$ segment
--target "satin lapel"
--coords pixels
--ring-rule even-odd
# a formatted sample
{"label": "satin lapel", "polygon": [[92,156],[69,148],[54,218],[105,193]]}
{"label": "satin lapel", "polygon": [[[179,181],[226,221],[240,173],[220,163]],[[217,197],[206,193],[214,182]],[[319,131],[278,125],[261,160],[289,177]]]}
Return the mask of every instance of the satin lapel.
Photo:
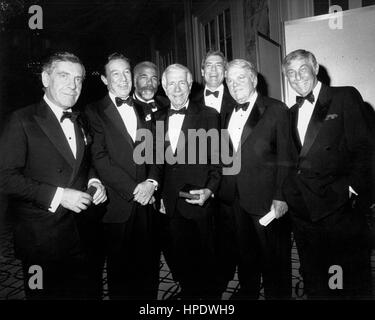
{"label": "satin lapel", "polygon": [[145,130],[145,115],[144,111],[140,105],[134,104],[134,109],[136,116],[137,120],[137,124],[136,141],[136,146],[140,141],[140,131],[138,130],[142,129]]}
{"label": "satin lapel", "polygon": [[302,157],[306,155],[310,149],[314,142],[324,122],[324,120],[328,112],[330,101],[329,92],[327,91],[328,87],[322,85],[321,91],[313,111],[306,133],[304,143],[301,150],[300,155]]}
{"label": "satin lapel", "polygon": [[261,118],[266,108],[263,102],[263,98],[259,95],[256,101],[244,126],[241,138],[241,145],[244,143],[253,131],[257,124]]}
{"label": "satin lapel", "polygon": [[87,141],[87,139],[83,130],[82,126],[75,122],[74,124],[76,140],[77,147],[76,160],[76,167],[77,169],[80,167],[85,151],[85,141]]}
{"label": "satin lapel", "polygon": [[224,120],[228,112],[230,115],[235,106],[235,102],[233,98],[231,96],[228,89],[225,87],[224,86],[223,100],[222,98],[221,112],[220,112]]}
{"label": "satin lapel", "polygon": [[233,146],[232,141],[229,134],[228,128],[230,120],[231,117],[233,112],[229,112],[231,113],[226,113],[224,116],[224,122],[223,120],[224,125],[222,129],[224,130],[223,132],[222,139],[225,139],[226,142],[229,146],[230,150],[234,150]]}
{"label": "satin lapel", "polygon": [[298,131],[297,125],[298,123],[298,117],[299,109],[298,105],[294,105],[290,110],[291,118],[291,132],[292,138],[296,147],[299,153],[301,151],[302,147],[302,145]]}
{"label": "satin lapel", "polygon": [[120,114],[116,108],[117,108],[113,103],[109,96],[107,96],[104,101],[105,101],[105,108],[104,112],[106,115],[113,123],[115,127],[121,133],[125,139],[130,145],[133,149],[133,141],[127,130],[125,125],[122,119]]}
{"label": "satin lapel", "polygon": [[59,152],[73,169],[75,165],[75,160],[72,152],[68,142],[60,125],[56,117],[48,105],[43,100],[38,107],[37,112],[34,116],[35,120],[52,143]]}

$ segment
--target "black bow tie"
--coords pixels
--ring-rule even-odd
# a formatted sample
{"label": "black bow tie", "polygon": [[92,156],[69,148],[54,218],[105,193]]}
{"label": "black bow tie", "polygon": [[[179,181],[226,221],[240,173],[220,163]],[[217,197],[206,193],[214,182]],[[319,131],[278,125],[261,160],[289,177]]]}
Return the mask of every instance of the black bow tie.
{"label": "black bow tie", "polygon": [[172,109],[170,109],[168,111],[168,116],[171,116],[177,114],[186,115],[187,108],[185,107],[178,110]]}
{"label": "black bow tie", "polygon": [[80,115],[80,112],[78,111],[71,111],[73,112],[64,111],[60,119],[60,122],[63,122],[66,118],[71,120],[74,123]]}
{"label": "black bow tie", "polygon": [[215,91],[213,92],[207,89],[205,93],[205,96],[214,95],[216,99],[219,95],[219,91]]}
{"label": "black bow tie", "polygon": [[305,100],[309,100],[308,101],[313,104],[315,100],[314,94],[311,91],[309,94],[304,97],[300,96],[296,96],[296,102],[300,108],[302,106]]}
{"label": "black bow tie", "polygon": [[128,98],[124,99],[117,97],[115,98],[116,106],[119,107],[123,104],[126,103],[127,105],[132,107],[133,105],[133,101],[131,97],[129,96]]}
{"label": "black bow tie", "polygon": [[249,102],[248,102],[241,104],[237,104],[235,108],[236,112],[240,109],[241,109],[246,112],[249,106]]}

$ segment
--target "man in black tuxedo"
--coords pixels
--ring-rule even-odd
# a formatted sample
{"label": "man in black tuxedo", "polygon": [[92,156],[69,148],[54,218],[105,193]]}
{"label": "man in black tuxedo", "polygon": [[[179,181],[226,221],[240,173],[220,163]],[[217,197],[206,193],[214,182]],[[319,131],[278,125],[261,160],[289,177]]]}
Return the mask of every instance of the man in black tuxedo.
{"label": "man in black tuxedo", "polygon": [[221,122],[224,121],[226,114],[232,112],[235,105],[235,102],[229,92],[227,87],[224,82],[224,74],[227,63],[227,59],[221,51],[214,51],[212,50],[207,52],[202,60],[201,67],[201,71],[205,84],[205,88],[192,97],[193,102],[215,109],[220,114]]}
{"label": "man in black tuxedo", "polygon": [[105,65],[101,79],[108,89],[108,93],[102,100],[86,107],[86,113],[88,117],[93,137],[93,144],[91,149],[93,164],[108,190],[108,202],[103,220],[104,224],[107,250],[107,271],[109,295],[111,299],[157,299],[160,251],[155,236],[152,206],[148,204],[157,185],[155,181],[146,181],[147,173],[146,163],[136,162],[133,158],[133,152],[139,142],[138,135],[138,130],[146,127],[141,108],[135,105],[130,94],[132,83],[131,71],[128,59],[123,54],[115,53],[109,56]]}
{"label": "man in black tuxedo", "polygon": [[[53,54],[43,66],[42,78],[45,94],[41,102],[28,106],[13,113],[1,138],[0,145],[2,152],[0,163],[0,181],[1,192],[11,197],[11,211],[16,216],[15,233],[15,245],[16,255],[22,260],[26,298],[31,299],[69,299],[88,298],[88,282],[92,280],[86,276],[91,273],[91,262],[88,258],[88,250],[92,250],[85,236],[92,231],[86,229],[92,226],[90,207],[92,203],[96,205],[106,200],[105,188],[95,176],[88,157],[88,147],[91,141],[81,115],[72,110],[80,95],[85,72],[84,67],[78,57],[69,52]],[[42,288],[34,289],[29,282],[31,276],[29,268],[35,265],[41,266],[42,272]],[[96,192],[91,195],[86,191],[89,186],[96,187]]]}
{"label": "man in black tuxedo", "polygon": [[[234,108],[236,103],[230,94],[227,86],[224,81],[224,76],[227,63],[227,59],[221,51],[209,50],[203,58],[201,64],[201,73],[205,83],[205,87],[192,97],[192,101],[198,104],[215,109],[220,114],[221,126],[224,126],[224,121],[228,113],[231,113]],[[234,276],[236,268],[235,257],[235,228],[234,217],[228,214],[227,210],[220,207],[216,198],[214,203],[217,207],[214,214],[214,225],[215,229],[214,236],[215,253],[217,261],[217,266],[214,271],[217,272],[217,285],[220,291],[224,291],[227,287],[228,282],[232,280]]]}
{"label": "man in black tuxedo", "polygon": [[306,293],[309,298],[342,298],[367,297],[371,283],[369,276],[369,257],[365,239],[366,233],[365,216],[355,207],[356,197],[365,197],[368,192],[369,148],[366,125],[362,115],[362,97],[354,87],[328,87],[317,80],[319,66],[314,55],[310,52],[303,50],[297,50],[288,54],[283,61],[283,70],[290,85],[297,94],[297,104],[291,108],[291,132],[293,143],[295,165],[285,186],[285,194],[291,213],[294,234],[300,258]]}
{"label": "man in black tuxedo", "polygon": [[[163,250],[175,280],[179,281],[181,288],[181,298],[185,299],[194,298],[216,298],[213,286],[213,274],[214,267],[212,237],[212,213],[211,199],[219,186],[221,175],[221,169],[219,155],[219,116],[215,110],[194,104],[188,99],[192,84],[192,75],[186,67],[179,64],[174,64],[167,67],[162,76],[162,85],[170,101],[170,107],[159,111],[155,113],[156,124],[157,162],[151,168],[150,177],[161,184],[161,195],[166,214],[164,230],[168,245]],[[188,199],[179,196],[179,192],[184,189],[189,193],[196,195],[197,199]],[[196,133],[201,134],[197,144]],[[162,146],[159,151],[158,145]]]}
{"label": "man in black tuxedo", "polygon": [[[219,193],[222,208],[230,215],[234,216],[235,223],[238,274],[241,289],[235,298],[244,299],[258,299],[261,281],[262,276],[265,296],[268,299],[288,299],[291,295],[291,237],[288,217],[286,213],[288,208],[280,190],[288,172],[291,154],[288,144],[288,133],[289,123],[287,107],[280,101],[259,95],[256,90],[257,82],[257,72],[251,63],[242,59],[236,59],[228,63],[226,74],[226,80],[230,93],[237,103],[236,107],[226,118],[224,127],[228,133],[227,140],[233,153],[233,161],[239,161],[241,165],[238,173],[223,175]],[[275,219],[267,227],[260,224],[259,219],[270,212]]]}
{"label": "man in black tuxedo", "polygon": [[[139,63],[135,66],[133,70],[134,78],[134,88],[133,99],[135,104],[140,106],[140,108],[143,112],[142,116],[145,120],[148,125],[154,120],[154,113],[162,108],[167,107],[168,103],[169,103],[167,97],[157,96],[156,93],[158,89],[159,82],[158,71],[157,66],[153,63],[148,61],[144,61]],[[150,125],[150,129],[152,128]]]}

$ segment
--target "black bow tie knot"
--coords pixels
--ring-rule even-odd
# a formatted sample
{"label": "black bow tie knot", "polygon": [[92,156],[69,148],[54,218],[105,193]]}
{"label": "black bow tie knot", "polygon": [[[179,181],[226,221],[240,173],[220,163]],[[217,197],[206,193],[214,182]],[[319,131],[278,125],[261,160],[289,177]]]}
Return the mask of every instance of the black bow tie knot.
{"label": "black bow tie knot", "polygon": [[236,112],[240,109],[241,109],[246,112],[249,106],[249,102],[245,102],[247,103],[237,104],[235,108]]}
{"label": "black bow tie knot", "polygon": [[168,112],[168,116],[171,116],[176,114],[185,115],[186,115],[187,108],[185,107],[178,110],[174,109],[169,109]]}
{"label": "black bow tie knot", "polygon": [[78,111],[74,111],[70,112],[68,111],[64,111],[60,119],[60,122],[63,122],[65,118],[66,119],[69,119],[74,123],[80,115],[80,112]]}
{"label": "black bow tie knot", "polygon": [[123,104],[125,103],[126,104],[131,107],[133,106],[133,101],[131,97],[129,96],[128,98],[124,99],[123,99],[119,97],[117,97],[115,98],[116,106],[119,107]]}
{"label": "black bow tie knot", "polygon": [[214,95],[216,99],[217,97],[218,99],[219,93],[219,91],[215,91],[213,92],[207,89],[205,93],[205,96]]}
{"label": "black bow tie knot", "polygon": [[314,95],[311,91],[309,94],[304,97],[300,96],[296,96],[296,102],[300,108],[302,106],[305,100],[307,100],[312,104],[314,103],[315,99]]}

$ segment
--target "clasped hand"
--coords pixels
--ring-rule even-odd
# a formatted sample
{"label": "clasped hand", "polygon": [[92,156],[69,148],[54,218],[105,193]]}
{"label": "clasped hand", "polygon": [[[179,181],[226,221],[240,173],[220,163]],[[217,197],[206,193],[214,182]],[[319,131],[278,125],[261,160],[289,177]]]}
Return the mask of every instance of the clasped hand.
{"label": "clasped hand", "polygon": [[136,201],[142,205],[147,205],[152,199],[153,194],[155,190],[155,187],[153,183],[149,181],[142,181],[144,182],[138,184],[135,189],[133,193],[134,197],[134,201]]}
{"label": "clasped hand", "polygon": [[198,204],[199,206],[203,206],[207,199],[212,195],[212,191],[210,189],[206,188],[197,190],[192,190],[191,189],[190,194],[197,194],[199,195],[199,199],[186,199],[186,203],[187,202],[191,204]]}
{"label": "clasped hand", "polygon": [[82,210],[86,210],[91,203],[93,203],[96,205],[105,202],[107,199],[105,187],[100,183],[94,182],[90,184],[96,187],[96,192],[92,198],[88,193],[80,191],[74,189],[66,188],[64,189],[60,205],[69,210],[73,211],[77,213],[81,212]]}

